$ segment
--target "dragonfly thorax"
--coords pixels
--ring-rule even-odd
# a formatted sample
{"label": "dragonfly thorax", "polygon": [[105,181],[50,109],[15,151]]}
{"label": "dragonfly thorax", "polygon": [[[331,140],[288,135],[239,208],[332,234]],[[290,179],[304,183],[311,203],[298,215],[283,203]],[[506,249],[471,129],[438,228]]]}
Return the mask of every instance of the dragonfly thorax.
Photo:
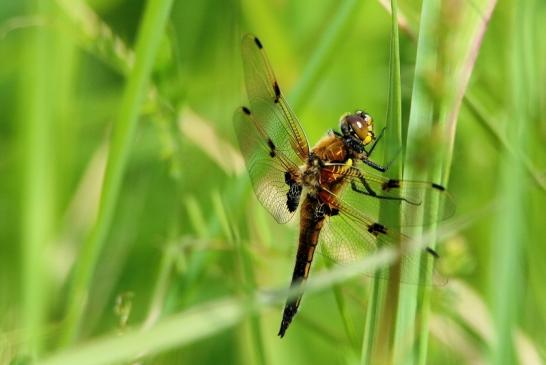
{"label": "dragonfly thorax", "polygon": [[323,165],[323,161],[317,156],[313,153],[311,153],[308,160],[306,164],[300,167],[301,175],[301,183],[307,190],[310,195],[315,196],[320,187],[320,180],[321,170]]}

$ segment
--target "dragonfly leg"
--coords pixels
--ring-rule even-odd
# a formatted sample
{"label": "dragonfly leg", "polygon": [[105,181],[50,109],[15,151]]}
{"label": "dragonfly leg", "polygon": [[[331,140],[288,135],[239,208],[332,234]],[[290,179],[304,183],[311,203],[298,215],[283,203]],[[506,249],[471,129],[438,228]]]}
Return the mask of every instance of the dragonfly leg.
{"label": "dragonfly leg", "polygon": [[[364,156],[365,157],[361,159],[363,163],[364,163],[373,168],[381,172],[385,172],[389,169],[392,164],[398,157],[399,154],[401,150],[400,148],[398,151],[392,159],[384,166],[380,165],[369,159],[370,155],[368,154]],[[371,152],[373,150],[370,150],[370,154]]]}
{"label": "dragonfly leg", "polygon": [[[362,162],[375,169],[381,172],[386,172],[389,166],[382,166],[368,159],[368,156],[362,158]],[[390,166],[390,163],[389,164]]]}
{"label": "dragonfly leg", "polygon": [[365,151],[368,157],[370,157],[372,153],[375,148],[375,147],[379,141],[383,136],[386,129],[386,127],[384,127],[379,134],[377,138],[376,137],[369,151]]}
{"label": "dragonfly leg", "polygon": [[374,197],[379,199],[392,200],[403,201],[413,205],[420,205],[403,197],[391,196],[380,195],[372,189],[372,188],[368,183],[364,176],[360,173],[359,179],[363,186],[364,186],[365,190],[360,189],[356,184],[355,181],[351,181],[351,188],[355,191],[362,194]]}
{"label": "dragonfly leg", "polygon": [[426,252],[432,256],[436,259],[438,259],[440,257],[437,251],[432,248],[428,246],[426,248]]}

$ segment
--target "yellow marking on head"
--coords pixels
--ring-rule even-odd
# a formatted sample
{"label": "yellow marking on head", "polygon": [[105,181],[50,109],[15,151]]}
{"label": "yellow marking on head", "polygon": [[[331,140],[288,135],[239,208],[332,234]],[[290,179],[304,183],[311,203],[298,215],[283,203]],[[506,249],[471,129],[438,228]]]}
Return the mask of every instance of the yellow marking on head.
{"label": "yellow marking on head", "polygon": [[365,144],[369,144],[373,139],[373,138],[372,134],[369,133],[366,137],[363,142]]}

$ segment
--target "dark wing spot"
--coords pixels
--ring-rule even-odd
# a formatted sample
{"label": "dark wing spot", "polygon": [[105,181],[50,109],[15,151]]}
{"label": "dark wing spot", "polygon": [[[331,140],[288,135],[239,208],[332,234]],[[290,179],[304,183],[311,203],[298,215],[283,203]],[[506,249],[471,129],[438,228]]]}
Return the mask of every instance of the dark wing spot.
{"label": "dark wing spot", "polygon": [[269,137],[268,139],[268,143],[267,141],[269,148],[270,146],[270,149],[274,150],[276,147],[272,140]]}
{"label": "dark wing spot", "polygon": [[426,252],[433,256],[436,260],[437,259],[439,258],[439,254],[433,249],[429,247],[426,247]]}
{"label": "dark wing spot", "polygon": [[256,37],[254,37],[255,44],[257,45],[259,49],[263,49],[263,46],[259,39]]}
{"label": "dark wing spot", "polygon": [[293,181],[292,177],[290,173],[291,172],[285,171],[285,176],[284,174],[285,179],[285,183],[290,186]]}
{"label": "dark wing spot", "polygon": [[431,186],[436,189],[441,191],[445,191],[446,190],[445,187],[444,187],[441,185],[435,183],[431,183]]}
{"label": "dark wing spot", "polygon": [[290,212],[294,212],[297,208],[299,204],[300,199],[302,190],[302,186],[294,182],[290,184],[289,192],[288,190],[287,195],[287,207],[289,211]]}
{"label": "dark wing spot", "polygon": [[275,81],[274,80],[273,87],[275,94],[275,103],[277,103],[281,95],[280,89],[278,83]]}
{"label": "dark wing spot", "polygon": [[269,137],[267,143],[270,149],[270,155],[271,157],[275,157],[276,155],[276,147],[272,140]]}
{"label": "dark wing spot", "polygon": [[246,107],[244,106],[243,105],[242,110],[246,115],[250,115],[251,113],[249,109]]}
{"label": "dark wing spot", "polygon": [[374,223],[368,227],[368,232],[369,232],[374,235],[377,236],[380,234],[387,234],[387,228],[381,224],[379,223]]}
{"label": "dark wing spot", "polygon": [[393,188],[400,188],[400,180],[392,179],[390,179],[382,185],[383,192],[384,191],[388,191]]}

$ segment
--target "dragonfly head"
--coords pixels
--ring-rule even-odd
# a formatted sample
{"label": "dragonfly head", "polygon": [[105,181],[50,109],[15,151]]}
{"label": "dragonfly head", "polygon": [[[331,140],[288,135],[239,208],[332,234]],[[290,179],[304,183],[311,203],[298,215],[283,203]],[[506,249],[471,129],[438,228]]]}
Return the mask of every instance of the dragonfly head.
{"label": "dragonfly head", "polygon": [[340,128],[343,135],[352,139],[357,139],[365,146],[374,141],[375,137],[373,130],[373,120],[370,115],[363,111],[357,111],[351,114],[349,113],[343,115],[340,120]]}

